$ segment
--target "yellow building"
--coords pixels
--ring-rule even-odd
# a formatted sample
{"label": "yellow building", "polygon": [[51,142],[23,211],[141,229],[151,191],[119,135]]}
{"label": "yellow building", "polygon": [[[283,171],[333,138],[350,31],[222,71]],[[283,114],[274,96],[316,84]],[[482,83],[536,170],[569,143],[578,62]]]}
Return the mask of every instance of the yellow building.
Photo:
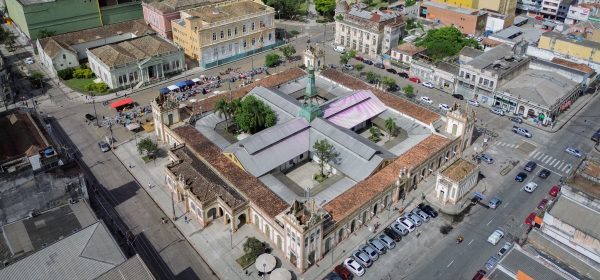
{"label": "yellow building", "polygon": [[274,16],[275,12],[273,8],[265,5],[260,1],[244,0],[232,0],[181,11],[181,18],[172,21],[173,41],[184,49],[184,53],[193,59],[197,59],[203,68],[210,68],[226,62],[233,61],[266,49],[274,47],[276,42],[275,35]]}
{"label": "yellow building", "polygon": [[517,0],[485,0],[479,1],[478,8],[481,9],[485,9],[495,11],[499,13],[507,16],[506,21],[507,25],[511,25],[514,20],[515,14],[516,14]]}
{"label": "yellow building", "polygon": [[[430,0],[434,2],[444,3],[445,4],[463,8],[477,9],[478,7],[479,0]],[[482,2],[491,1],[489,0],[483,0]]]}
{"label": "yellow building", "polygon": [[582,37],[571,35],[565,35],[555,32],[546,32],[539,38],[538,48],[547,50],[570,57],[572,57],[594,62],[596,63],[600,63],[600,43],[588,40]]}

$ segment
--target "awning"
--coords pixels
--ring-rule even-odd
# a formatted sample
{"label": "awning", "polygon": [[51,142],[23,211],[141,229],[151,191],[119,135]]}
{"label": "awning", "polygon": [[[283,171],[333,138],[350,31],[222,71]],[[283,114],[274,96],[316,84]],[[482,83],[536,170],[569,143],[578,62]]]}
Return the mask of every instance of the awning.
{"label": "awning", "polygon": [[171,91],[167,88],[162,88],[159,90],[161,94],[166,94],[170,92]]}
{"label": "awning", "polygon": [[186,86],[187,86],[186,81],[180,81],[174,84],[176,85],[176,86],[180,88],[182,88]]}
{"label": "awning", "polygon": [[194,82],[190,80],[186,80],[185,82],[187,86],[191,86],[195,84]]}
{"label": "awning", "polygon": [[140,125],[138,123],[134,122],[132,123],[131,123],[127,125],[126,124],[126,128],[130,131],[132,131],[140,128]]}
{"label": "awning", "polygon": [[119,100],[116,101],[111,104],[111,107],[116,109],[117,108],[127,105],[132,104],[134,102],[133,99],[129,98],[126,98]]}
{"label": "awning", "polygon": [[171,85],[167,87],[168,89],[172,91],[177,90],[180,88],[175,85]]}
{"label": "awning", "polygon": [[196,83],[201,82],[201,79],[197,78],[195,78],[191,80],[192,82]]}

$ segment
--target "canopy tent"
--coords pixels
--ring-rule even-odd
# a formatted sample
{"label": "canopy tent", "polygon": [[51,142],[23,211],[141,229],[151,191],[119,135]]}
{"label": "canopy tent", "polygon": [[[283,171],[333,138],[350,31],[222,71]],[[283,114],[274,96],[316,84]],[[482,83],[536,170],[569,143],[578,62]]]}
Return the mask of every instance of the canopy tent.
{"label": "canopy tent", "polygon": [[167,88],[162,88],[159,90],[161,94],[166,94],[170,92],[171,90]]}
{"label": "canopy tent", "polygon": [[186,81],[180,81],[174,84],[176,85],[176,86],[180,88],[186,87],[187,85]]}
{"label": "canopy tent", "polygon": [[136,122],[132,122],[132,123],[126,125],[126,128],[130,131],[132,131],[140,128],[140,125],[137,123]]}
{"label": "canopy tent", "polygon": [[168,89],[172,91],[180,89],[179,88],[179,87],[175,85],[171,85],[167,87]]}
{"label": "canopy tent", "polygon": [[275,268],[270,275],[270,280],[291,280],[292,278],[290,271],[284,268]]}
{"label": "canopy tent", "polygon": [[266,253],[264,253],[259,256],[258,257],[255,262],[255,266],[258,271],[264,273],[268,273],[272,271],[275,267],[276,263],[276,259],[273,255]]}
{"label": "canopy tent", "polygon": [[192,82],[196,83],[201,82],[201,79],[197,78],[195,78],[191,80]]}
{"label": "canopy tent", "polygon": [[186,86],[193,86],[195,83],[194,82],[190,80],[186,80],[186,82],[185,80]]}
{"label": "canopy tent", "polygon": [[118,100],[112,103],[111,106],[112,108],[116,109],[120,107],[132,104],[134,102],[133,99],[129,98],[123,98],[125,99]]}

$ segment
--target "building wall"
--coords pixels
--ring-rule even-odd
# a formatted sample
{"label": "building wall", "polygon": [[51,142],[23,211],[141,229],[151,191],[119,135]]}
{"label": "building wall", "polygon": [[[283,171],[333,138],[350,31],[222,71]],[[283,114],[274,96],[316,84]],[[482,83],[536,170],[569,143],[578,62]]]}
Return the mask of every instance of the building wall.
{"label": "building wall", "polygon": [[349,50],[351,49],[356,51],[366,57],[373,59],[377,56],[381,47],[382,38],[383,34],[379,32],[375,32],[370,29],[364,28],[365,29],[358,28],[343,21],[336,20],[336,27],[335,40],[336,44],[345,46]]}
{"label": "building wall", "polygon": [[113,6],[101,7],[102,23],[103,25],[107,25],[142,18],[143,14],[141,6],[139,2],[135,1],[135,2],[116,5]]}
{"label": "building wall", "polygon": [[[451,10],[423,4],[419,16],[434,21],[439,20],[442,25],[449,26],[454,26],[464,34],[475,35],[481,34],[484,30],[487,18],[486,14],[479,16],[478,13],[472,14],[467,14],[456,12]],[[423,13],[426,9],[426,14]]]}
{"label": "building wall", "polygon": [[596,48],[589,46],[585,46],[574,42],[566,41],[561,39],[557,39],[546,36],[542,36],[539,41],[538,48],[549,50],[557,53],[585,60],[590,60],[597,63],[600,63],[600,51]]}
{"label": "building wall", "polygon": [[172,20],[179,19],[181,14],[178,12],[174,12],[165,14],[161,11],[156,9],[145,2],[142,1],[143,15],[145,22],[161,36],[170,40],[174,39],[173,38],[172,29]]}
{"label": "building wall", "polygon": [[479,2],[495,1],[499,1],[497,0],[448,0],[432,0],[430,1],[442,3],[458,7],[465,8],[477,9],[478,5],[479,7]]}
{"label": "building wall", "polygon": [[56,72],[70,67],[75,67],[79,65],[79,61],[75,55],[72,52],[64,50],[61,50],[54,58],[52,61],[52,65]]}
{"label": "building wall", "polygon": [[487,9],[495,11],[505,15],[510,15],[514,16],[516,11],[517,4],[517,0],[482,0],[484,1],[479,1],[477,9]]}

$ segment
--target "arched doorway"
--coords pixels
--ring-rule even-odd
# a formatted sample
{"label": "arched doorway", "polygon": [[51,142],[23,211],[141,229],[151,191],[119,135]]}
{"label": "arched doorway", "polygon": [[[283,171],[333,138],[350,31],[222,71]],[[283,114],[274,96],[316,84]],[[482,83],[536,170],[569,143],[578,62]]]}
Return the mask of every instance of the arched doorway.
{"label": "arched doorway", "polygon": [[529,109],[527,112],[527,116],[530,117],[535,117],[535,111],[533,109]]}
{"label": "arched doorway", "polygon": [[366,211],[362,213],[362,220],[361,220],[363,225],[366,223],[367,219],[367,213]]}
{"label": "arched doorway", "polygon": [[438,161],[438,167],[436,168],[440,168],[442,163],[442,157],[440,157]]}
{"label": "arched doorway", "polygon": [[281,236],[277,235],[277,247],[281,250],[283,250],[282,243],[282,241]]}
{"label": "arched doorway", "polygon": [[340,242],[343,238],[343,228],[339,230],[338,235],[338,242]]}
{"label": "arched doorway", "polygon": [[219,212],[218,216],[220,217],[223,216],[223,211],[221,207],[219,207],[219,208],[218,214]]}
{"label": "arched doorway", "polygon": [[387,207],[389,202],[389,195],[386,195],[384,199],[384,206]]}
{"label": "arched doorway", "polygon": [[216,215],[217,211],[216,208],[211,208],[210,210],[209,208],[207,215],[208,213],[208,218],[212,220],[216,219],[217,216]]}
{"label": "arched doorway", "polygon": [[326,254],[331,248],[331,238],[327,238],[325,242],[325,247],[324,249]]}
{"label": "arched doorway", "polygon": [[225,224],[229,224],[231,221],[231,219],[229,215],[227,213],[225,216]]}
{"label": "arched doorway", "polygon": [[373,215],[376,215],[377,213],[378,208],[378,204],[376,203],[375,202],[373,209]]}
{"label": "arched doorway", "polygon": [[524,114],[525,108],[525,107],[521,105],[520,107],[519,105],[518,111],[517,113],[522,116]]}
{"label": "arched doorway", "polygon": [[350,229],[350,233],[353,233],[355,229],[356,221],[357,220],[353,220],[351,223]]}
{"label": "arched doorway", "polygon": [[238,217],[238,225],[237,227],[239,228],[246,224],[246,216],[247,215],[243,214],[239,216]]}
{"label": "arched doorway", "polygon": [[270,229],[266,224],[265,227],[265,235],[270,238]]}

